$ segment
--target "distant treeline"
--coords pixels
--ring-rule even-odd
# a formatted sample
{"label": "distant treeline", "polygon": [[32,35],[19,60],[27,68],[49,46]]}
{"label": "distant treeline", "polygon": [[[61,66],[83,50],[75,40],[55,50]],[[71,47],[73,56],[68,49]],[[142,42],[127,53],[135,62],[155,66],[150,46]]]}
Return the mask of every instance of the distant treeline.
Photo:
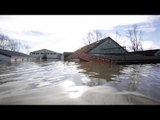
{"label": "distant treeline", "polygon": [[0,33],[0,49],[4,49],[14,51],[20,52],[21,49],[26,49],[27,50],[31,47],[27,46],[29,45],[23,44],[18,40],[11,38],[9,36],[2,33]]}

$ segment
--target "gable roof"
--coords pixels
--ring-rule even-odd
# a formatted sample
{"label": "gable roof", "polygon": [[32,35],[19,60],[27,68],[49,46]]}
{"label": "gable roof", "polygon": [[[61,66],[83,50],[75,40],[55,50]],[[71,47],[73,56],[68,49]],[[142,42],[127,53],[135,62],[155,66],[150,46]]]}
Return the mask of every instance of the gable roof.
{"label": "gable roof", "polygon": [[111,40],[117,45],[123,49],[128,53],[128,51],[126,50],[111,38],[109,37],[102,39],[90,44],[83,47],[77,50],[71,55],[66,58],[69,59],[77,59],[79,54],[83,53],[87,53],[95,48],[101,44],[108,40]]}
{"label": "gable roof", "polygon": [[105,39],[100,40],[98,41],[85,46],[77,50],[71,55],[66,58],[69,59],[77,59],[79,54],[83,53],[87,53],[89,51],[93,49],[97,46],[101,44],[107,40]]}
{"label": "gable roof", "polygon": [[8,50],[0,49],[0,54],[10,57],[15,56],[28,57],[29,57],[29,55],[22,53]]}
{"label": "gable roof", "polygon": [[58,53],[59,52],[55,52],[47,49],[41,49],[39,50],[38,50],[30,52],[31,53],[42,51],[49,51],[54,53]]}

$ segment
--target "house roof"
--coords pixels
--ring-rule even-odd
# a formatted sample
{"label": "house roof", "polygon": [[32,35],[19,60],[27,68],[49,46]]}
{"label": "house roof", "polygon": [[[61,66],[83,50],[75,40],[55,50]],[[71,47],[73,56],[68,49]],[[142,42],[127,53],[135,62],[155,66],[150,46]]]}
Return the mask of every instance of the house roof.
{"label": "house roof", "polygon": [[115,42],[115,45],[116,43],[119,47],[123,48],[127,53],[129,51],[126,50],[111,38],[109,37],[102,39],[90,44],[83,47],[77,50],[71,55],[66,58],[69,59],[77,59],[79,54],[84,53],[86,53],[90,51],[98,46],[108,40],[113,40],[111,41]]}
{"label": "house roof", "polygon": [[8,50],[0,49],[0,54],[10,57],[15,56],[28,57],[29,57],[29,55],[22,53]]}
{"label": "house roof", "polygon": [[74,53],[72,52],[63,52],[64,58],[65,58],[71,55],[72,54]]}
{"label": "house roof", "polygon": [[154,56],[155,53],[159,51],[160,51],[160,49],[155,49],[151,50],[147,50],[141,51],[129,52],[132,54],[136,54],[148,56]]}
{"label": "house roof", "polygon": [[107,40],[105,39],[100,40],[98,41],[85,46],[77,50],[71,55],[66,58],[68,59],[77,59],[79,54],[84,53],[86,53],[91,50],[105,41]]}
{"label": "house roof", "polygon": [[[57,53],[59,52],[55,52],[47,49],[41,49],[39,50],[38,50],[30,52],[31,53],[43,51],[47,51],[55,53]],[[61,53],[59,53],[59,54],[60,54]]]}

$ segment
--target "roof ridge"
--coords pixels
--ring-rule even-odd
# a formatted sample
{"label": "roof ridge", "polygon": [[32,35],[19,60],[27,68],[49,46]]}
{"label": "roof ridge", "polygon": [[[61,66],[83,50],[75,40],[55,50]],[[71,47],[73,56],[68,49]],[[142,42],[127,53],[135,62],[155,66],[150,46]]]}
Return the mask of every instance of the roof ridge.
{"label": "roof ridge", "polygon": [[58,53],[60,52],[56,52],[52,50],[46,49],[38,49],[40,50],[36,50],[29,53],[40,51],[43,50],[51,51],[52,52]]}
{"label": "roof ridge", "polygon": [[17,56],[22,55],[28,56],[30,55],[26,54],[20,52],[8,50],[4,49],[0,49],[0,53],[4,55],[9,56],[16,55],[14,56],[19,55]]}
{"label": "roof ridge", "polygon": [[[87,50],[87,52],[91,51],[92,50],[98,46],[103,43],[109,39],[112,39],[109,37],[105,37],[107,38],[104,38],[93,43],[91,43],[96,45],[91,48],[92,49]],[[95,44],[96,42],[97,44]],[[97,43],[97,42],[98,42],[99,43]]]}
{"label": "roof ridge", "polygon": [[[82,47],[73,52],[74,53],[70,55],[66,58],[71,58],[76,56],[80,53],[86,53],[93,49],[104,42],[110,38],[111,37],[108,37],[101,39],[88,45]],[[93,46],[92,47],[92,45],[93,45]]]}

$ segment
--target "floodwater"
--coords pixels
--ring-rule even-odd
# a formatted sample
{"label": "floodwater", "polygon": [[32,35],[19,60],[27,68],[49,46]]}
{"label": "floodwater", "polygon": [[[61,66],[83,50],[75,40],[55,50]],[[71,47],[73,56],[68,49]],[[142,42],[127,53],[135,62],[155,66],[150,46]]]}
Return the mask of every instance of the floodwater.
{"label": "floodwater", "polygon": [[110,65],[94,63],[86,62],[74,62],[52,61],[36,61],[34,62],[20,62],[14,63],[0,64],[0,104],[3,105],[46,105],[46,104],[50,105],[54,104],[59,105],[63,104],[68,105],[76,105],[78,104],[87,105],[138,105],[142,104],[147,105],[160,104],[160,68],[160,64],[129,65]]}

